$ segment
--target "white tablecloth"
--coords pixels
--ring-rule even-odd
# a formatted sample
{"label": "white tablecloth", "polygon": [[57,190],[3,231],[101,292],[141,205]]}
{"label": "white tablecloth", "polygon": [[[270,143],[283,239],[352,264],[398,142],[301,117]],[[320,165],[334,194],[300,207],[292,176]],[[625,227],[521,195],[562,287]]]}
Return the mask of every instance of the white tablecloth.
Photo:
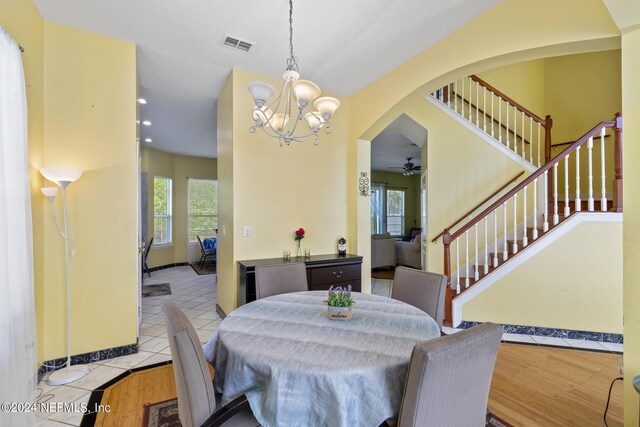
{"label": "white tablecloth", "polygon": [[224,319],[208,346],[214,357],[216,390],[223,393],[222,403],[226,404],[240,395],[245,394],[258,421],[265,427],[286,426],[376,427],[386,419],[398,414],[411,352],[416,343],[439,336],[439,328],[433,319],[417,308],[395,300],[374,295],[354,293],[356,300],[353,310],[353,318],[348,321],[329,320],[326,316],[326,291],[283,294],[252,302],[237,309]]}

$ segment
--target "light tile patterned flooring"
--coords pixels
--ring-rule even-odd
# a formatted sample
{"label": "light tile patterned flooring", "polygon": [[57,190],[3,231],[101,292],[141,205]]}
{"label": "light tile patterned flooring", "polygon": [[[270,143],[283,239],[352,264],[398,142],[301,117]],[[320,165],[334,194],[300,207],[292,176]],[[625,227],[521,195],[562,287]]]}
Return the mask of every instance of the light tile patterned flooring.
{"label": "light tile patterned flooring", "polygon": [[[189,265],[152,272],[151,278],[145,275],[144,284],[170,283],[172,295],[142,298],[142,312],[143,322],[140,327],[139,352],[135,354],[97,362],[89,365],[91,372],[85,377],[71,384],[53,387],[46,384],[46,377],[37,387],[42,391],[39,402],[87,403],[93,390],[127,370],[166,361],[171,359],[168,341],[162,311],[162,304],[171,301],[176,302],[189,318],[202,342],[206,342],[217,328],[221,321],[215,310],[217,292],[216,275],[197,275]],[[66,412],[43,413],[38,413],[36,426],[79,426],[82,420],[82,413]]]}
{"label": "light tile patterned flooring", "polygon": [[[172,295],[142,298],[142,308],[143,322],[140,328],[139,353],[89,364],[91,371],[89,375],[68,385],[52,387],[46,384],[46,377],[38,386],[42,392],[39,401],[82,404],[88,402],[91,391],[113,378],[130,369],[150,365],[171,359],[161,306],[170,300],[176,302],[189,318],[203,343],[207,341],[218,327],[221,321],[215,310],[217,292],[216,275],[208,275],[198,276],[189,265],[153,272],[151,278],[146,277],[143,284],[170,283]],[[622,345],[587,341],[523,335],[505,333],[502,338],[506,341],[615,352],[622,353]],[[79,426],[82,420],[82,413],[66,412],[38,413],[36,426]],[[372,278],[372,294],[390,297],[393,281]],[[445,333],[454,333],[459,330],[445,327]]]}

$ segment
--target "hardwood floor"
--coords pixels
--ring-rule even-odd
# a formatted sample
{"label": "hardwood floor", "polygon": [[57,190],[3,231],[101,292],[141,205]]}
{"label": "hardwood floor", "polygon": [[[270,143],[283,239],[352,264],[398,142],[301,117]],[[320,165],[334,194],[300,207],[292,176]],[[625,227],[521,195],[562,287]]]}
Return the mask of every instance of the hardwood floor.
{"label": "hardwood floor", "polygon": [[[610,382],[618,376],[618,355],[614,354],[503,343],[500,348],[494,374],[489,400],[489,408],[497,415],[515,426],[603,426],[602,418]],[[101,403],[111,405],[111,412],[98,414],[96,426],[141,426],[144,403],[154,403],[176,397],[171,364],[135,373],[107,389],[104,394]],[[622,426],[622,384],[615,382],[607,420],[610,426]]]}

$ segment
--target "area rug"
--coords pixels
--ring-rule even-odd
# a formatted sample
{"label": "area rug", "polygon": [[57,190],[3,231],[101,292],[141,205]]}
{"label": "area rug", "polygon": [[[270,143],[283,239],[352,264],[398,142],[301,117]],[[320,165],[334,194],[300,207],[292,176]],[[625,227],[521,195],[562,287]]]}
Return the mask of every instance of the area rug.
{"label": "area rug", "polygon": [[170,399],[168,400],[156,403],[146,403],[144,406],[144,410],[142,427],[180,427],[181,425],[178,415],[178,406],[177,399]]}
{"label": "area rug", "polygon": [[214,262],[209,262],[211,263],[206,263],[202,266],[198,263],[191,264],[191,266],[195,272],[199,275],[203,275],[214,274],[216,273],[216,263]]}
{"label": "area rug", "polygon": [[160,284],[142,285],[142,297],[150,297],[167,295],[171,295],[170,283],[164,283]]}
{"label": "area rug", "polygon": [[[151,404],[148,403],[144,405],[144,411],[142,427],[180,427],[181,425],[178,416],[178,406],[177,399],[170,399],[168,400]],[[511,425],[493,414],[490,414],[489,419],[486,424],[486,427],[512,427]]]}

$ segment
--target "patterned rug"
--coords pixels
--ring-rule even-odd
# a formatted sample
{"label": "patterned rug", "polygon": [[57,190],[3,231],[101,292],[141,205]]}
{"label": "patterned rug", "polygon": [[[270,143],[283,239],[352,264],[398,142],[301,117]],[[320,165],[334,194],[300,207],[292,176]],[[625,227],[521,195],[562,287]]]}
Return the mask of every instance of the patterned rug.
{"label": "patterned rug", "polygon": [[199,263],[197,263],[191,264],[191,266],[195,272],[199,275],[203,275],[214,274],[216,273],[216,263],[214,262],[208,262],[210,263],[206,263],[201,267]]}
{"label": "patterned rug", "polygon": [[164,283],[160,284],[142,285],[142,297],[150,297],[167,295],[171,295],[171,291],[169,283]]}
{"label": "patterned rug", "polygon": [[[177,398],[164,401],[151,404],[148,403],[144,405],[144,411],[142,427],[182,427],[178,417],[178,407]],[[490,418],[485,425],[488,427],[512,427],[510,424],[490,413]]]}

